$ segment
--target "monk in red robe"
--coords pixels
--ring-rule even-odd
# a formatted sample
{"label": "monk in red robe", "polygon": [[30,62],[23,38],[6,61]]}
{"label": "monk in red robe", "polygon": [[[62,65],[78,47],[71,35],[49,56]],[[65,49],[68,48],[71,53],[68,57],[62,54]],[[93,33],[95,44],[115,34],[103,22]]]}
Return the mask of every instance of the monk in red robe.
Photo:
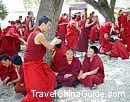
{"label": "monk in red robe", "polygon": [[72,19],[69,23],[67,27],[67,36],[66,34],[67,46],[68,48],[72,48],[74,51],[76,47],[78,42],[79,36],[78,23],[75,21],[77,16],[75,14],[72,18]]}
{"label": "monk in red robe", "polygon": [[56,72],[58,72],[60,69],[60,65],[62,62],[63,55],[64,57],[67,49],[66,45],[62,42],[61,47],[59,49],[58,46],[55,48],[53,56],[52,65],[52,69]]}
{"label": "monk in red robe", "polygon": [[12,85],[10,84],[15,84],[18,79],[17,73],[15,69],[15,67],[11,61],[11,60],[7,55],[3,55],[2,57],[1,55],[1,60],[0,73],[1,80],[3,81],[3,84]]}
{"label": "monk in red robe", "polygon": [[[53,102],[51,94],[54,90],[56,80],[55,79],[55,75],[48,64],[43,60],[44,55],[45,57],[46,52],[46,48],[49,49],[53,49],[55,46],[56,45],[61,43],[61,40],[57,38],[53,38],[55,39],[50,43],[49,44],[45,37],[43,33],[44,32],[48,32],[51,24],[51,20],[47,17],[46,16],[42,16],[38,21],[39,25],[31,34],[28,39],[27,45],[26,49],[24,53],[24,62],[23,66],[24,74],[25,87],[27,92],[27,94],[22,101],[23,102]],[[46,97],[45,94],[43,96],[43,92],[46,93]],[[42,94],[37,94],[37,92],[39,92]]]}
{"label": "monk in red robe", "polygon": [[66,42],[65,41],[65,36],[67,33],[67,29],[68,21],[68,17],[66,13],[64,14],[63,14],[62,18],[61,16],[58,22],[58,26],[56,35],[61,37],[62,41]]}
{"label": "monk in red robe", "polygon": [[86,31],[85,24],[86,23],[84,19],[84,16],[82,16],[82,18],[78,23],[80,31],[79,35],[79,39],[77,44],[76,51],[83,52],[87,52],[88,48],[88,36]]}
{"label": "monk in red robe", "polygon": [[102,41],[102,42],[99,49],[100,53],[105,54],[109,53],[112,47],[112,45],[109,40],[110,36],[109,33],[105,33],[104,38]]}
{"label": "monk in red robe", "polygon": [[98,16],[94,16],[92,19],[94,23],[92,27],[91,26],[90,35],[90,39],[91,43],[93,43],[97,40],[98,36],[98,27],[99,25],[98,20]]}
{"label": "monk in red robe", "polygon": [[77,78],[80,70],[81,64],[78,58],[74,57],[74,54],[72,49],[68,49],[66,52],[66,57],[65,55],[63,59],[62,60],[62,61],[59,72],[58,72],[56,77],[58,86],[58,89],[60,85],[60,87],[65,86],[70,87],[75,86],[79,83],[78,82]]}
{"label": "monk in red robe", "polygon": [[115,57],[116,58],[121,57],[123,59],[128,59],[129,57],[129,53],[127,49],[123,43],[119,40],[115,40],[112,38],[111,37],[110,42],[113,44],[112,47],[110,54],[110,57]]}
{"label": "monk in red robe", "polygon": [[11,26],[8,26],[5,31],[4,33],[3,31],[3,35],[1,39],[0,46],[0,51],[5,53],[9,56],[11,57],[18,54],[20,43],[21,45],[21,41],[25,43],[23,44],[26,44],[26,41],[22,38],[19,36],[18,27],[19,29],[20,23],[15,23],[17,24],[11,24]]}
{"label": "monk in red robe", "polygon": [[34,12],[30,11],[29,10],[28,15],[25,19],[23,23],[24,24],[26,28],[24,32],[26,37],[26,41],[28,37],[33,30],[34,28],[34,20],[33,13]]}
{"label": "monk in red robe", "polygon": [[20,56],[15,55],[15,56],[12,57],[11,60],[14,65],[15,65],[15,69],[17,73],[18,78],[16,79],[18,80],[15,80],[16,85],[15,86],[15,92],[18,93],[22,93],[24,96],[26,93],[24,81],[24,76],[22,64],[22,60]]}
{"label": "monk in red robe", "polygon": [[97,87],[97,85],[102,84],[104,81],[104,75],[105,77],[104,72],[104,68],[103,63],[101,59],[97,54],[98,52],[98,48],[95,46],[91,46],[87,54],[87,55],[84,60],[83,63],[81,70],[79,74],[78,79],[80,80],[81,84],[82,84],[86,87],[90,87],[92,89],[96,89]]}

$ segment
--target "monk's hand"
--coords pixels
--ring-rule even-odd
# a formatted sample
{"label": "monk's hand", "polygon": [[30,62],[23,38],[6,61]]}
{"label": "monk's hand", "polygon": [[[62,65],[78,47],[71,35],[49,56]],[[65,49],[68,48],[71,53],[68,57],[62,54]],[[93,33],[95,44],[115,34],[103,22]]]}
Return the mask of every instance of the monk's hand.
{"label": "monk's hand", "polygon": [[85,79],[87,75],[86,73],[85,73],[81,75],[81,79]]}
{"label": "monk's hand", "polygon": [[65,73],[64,78],[68,78],[72,76],[72,74],[66,74]]}
{"label": "monk's hand", "polygon": [[59,74],[55,72],[56,77],[57,75]]}
{"label": "monk's hand", "polygon": [[124,32],[124,28],[122,28],[121,27],[120,32]]}
{"label": "monk's hand", "polygon": [[61,39],[59,39],[55,37],[52,41],[51,43],[52,45],[56,45],[61,43]]}

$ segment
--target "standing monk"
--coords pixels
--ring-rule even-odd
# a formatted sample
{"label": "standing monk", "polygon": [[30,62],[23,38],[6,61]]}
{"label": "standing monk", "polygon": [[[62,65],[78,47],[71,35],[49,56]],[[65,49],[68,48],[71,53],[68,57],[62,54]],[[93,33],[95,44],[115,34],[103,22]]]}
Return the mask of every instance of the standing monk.
{"label": "standing monk", "polygon": [[[38,28],[35,29],[31,34],[28,39],[27,43],[27,47],[24,54],[24,62],[23,66],[24,72],[24,77],[25,85],[27,93],[26,97],[21,101],[24,102],[52,102],[52,98],[50,95],[50,93],[54,91],[55,83],[55,75],[52,70],[51,70],[49,65],[43,60],[44,55],[45,57],[46,52],[46,48],[49,49],[53,49],[56,44],[60,44],[61,42],[61,40],[56,38],[50,43],[46,40],[45,35],[42,33],[50,31],[49,30],[49,26],[50,28],[51,21],[48,17],[44,16],[43,16],[38,20],[39,24]],[[42,92],[46,93],[46,96],[41,96],[41,93],[40,95],[38,94],[37,96],[36,92]],[[35,91],[35,92],[33,91],[34,89]]]}
{"label": "standing monk", "polygon": [[78,79],[79,79],[82,84],[86,87],[91,87],[89,88],[93,89],[97,88],[97,85],[102,84],[104,81],[104,68],[103,63],[101,59],[97,54],[98,52],[98,48],[95,46],[91,46],[88,52],[86,57],[83,62],[83,64],[80,72],[79,75]]}
{"label": "standing monk", "polygon": [[71,49],[75,50],[75,48],[76,48],[79,36],[78,23],[76,21],[76,17],[78,16],[74,15],[72,18],[72,19],[69,23],[67,27],[67,33],[66,37],[67,43],[67,47],[71,48]]}

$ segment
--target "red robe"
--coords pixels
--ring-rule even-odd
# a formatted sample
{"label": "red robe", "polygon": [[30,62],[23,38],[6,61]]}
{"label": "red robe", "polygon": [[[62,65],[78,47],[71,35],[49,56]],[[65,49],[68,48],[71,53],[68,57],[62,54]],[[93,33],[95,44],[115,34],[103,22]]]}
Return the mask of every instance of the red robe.
{"label": "red robe", "polygon": [[6,54],[11,57],[18,54],[19,47],[21,42],[20,43],[18,31],[16,27],[17,26],[12,25],[6,28],[6,32],[4,32],[4,33],[1,40],[0,45],[0,51],[5,53]]}
{"label": "red robe", "polygon": [[102,50],[103,52],[103,54],[105,54],[111,50],[112,46],[112,45],[109,41],[109,39],[105,39],[105,37],[102,41],[101,45],[100,46],[99,50]]}
{"label": "red robe", "polygon": [[129,54],[127,49],[121,41],[117,40],[113,43],[113,45],[111,51],[111,52],[110,56],[113,57],[121,57],[123,59],[128,59],[129,58]]}
{"label": "red robe", "polygon": [[130,53],[130,19],[127,23],[126,34],[126,36],[127,48]]}
{"label": "red robe", "polygon": [[66,19],[62,17],[59,19],[58,26],[56,36],[60,36],[63,42],[64,40],[65,42],[65,36],[67,33],[67,31],[68,19]]}
{"label": "red robe", "polygon": [[[35,45],[34,40],[37,34],[41,33],[41,30],[38,28],[36,28],[32,33],[28,39],[27,45],[26,49],[24,53],[24,61],[25,61],[23,65],[24,75],[25,86],[27,93],[26,97],[21,101],[24,102],[52,102],[52,97],[50,95],[54,90],[56,80],[55,79],[55,75],[52,71],[49,65],[44,61],[43,60],[44,55],[45,57],[46,51],[46,47],[41,44],[36,44]],[[37,96],[36,93],[37,92],[43,92],[49,95],[47,95],[46,96],[48,97],[41,96],[41,94]],[[37,91],[33,94],[32,90],[36,90]]]}
{"label": "red robe", "polygon": [[75,49],[76,48],[79,37],[79,30],[75,27],[76,23],[74,21],[70,21],[69,25],[67,27],[67,33],[66,37],[67,43],[67,47],[70,48]]}
{"label": "red robe", "polygon": [[58,72],[60,69],[60,65],[62,62],[63,55],[64,57],[67,49],[67,48],[65,44],[63,42],[61,48],[57,49],[56,48],[54,54],[55,52],[55,54],[53,58],[52,65],[52,69],[56,72]]}
{"label": "red robe", "polygon": [[104,81],[104,76],[105,78],[104,72],[104,68],[103,63],[101,59],[98,55],[95,55],[92,61],[90,63],[90,58],[86,57],[83,62],[83,64],[81,69],[85,74],[85,72],[89,72],[94,70],[98,68],[99,68],[98,72],[96,74],[87,76],[86,77],[85,79],[81,79],[80,81],[84,86],[88,87],[92,87],[94,85],[92,84],[97,84],[98,85],[103,83]]}
{"label": "red robe", "polygon": [[105,33],[109,33],[111,29],[110,22],[105,22],[105,24],[100,27],[99,32],[99,37],[100,45],[101,43],[104,38]]}
{"label": "red robe", "polygon": [[96,40],[98,36],[97,24],[96,23],[91,27],[90,34],[90,39],[92,42],[96,41]]}
{"label": "red robe", "polygon": [[[74,57],[74,58],[71,64],[68,64],[66,57],[65,56],[62,60],[62,61],[59,73],[56,78],[58,83],[62,85],[62,86],[66,86],[70,87],[77,83],[78,82],[77,79],[78,75],[80,70],[81,64],[79,60],[79,59]],[[65,73],[66,74],[72,74],[72,76],[68,78],[64,78]]]}
{"label": "red robe", "polygon": [[7,67],[3,66],[1,62],[0,63],[0,77],[3,82],[7,77],[9,77],[11,78],[7,81],[9,82],[14,80],[17,79],[17,74],[15,70],[15,65],[14,67],[12,63],[9,67]]}
{"label": "red robe", "polygon": [[16,83],[15,88],[15,92],[17,93],[21,93],[25,95],[26,93],[24,81],[24,77],[23,68],[22,65],[19,70],[20,77],[21,77],[19,82]]}
{"label": "red robe", "polygon": [[88,48],[88,37],[87,32],[85,26],[85,21],[84,20],[80,20],[79,22],[79,26],[80,30],[78,43],[77,44],[76,51],[83,52],[87,52]]}

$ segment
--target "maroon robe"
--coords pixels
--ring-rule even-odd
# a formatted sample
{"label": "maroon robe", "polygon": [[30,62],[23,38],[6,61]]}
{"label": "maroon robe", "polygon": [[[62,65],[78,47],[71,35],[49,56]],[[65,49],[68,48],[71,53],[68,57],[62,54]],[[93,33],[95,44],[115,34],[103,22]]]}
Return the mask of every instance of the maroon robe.
{"label": "maroon robe", "polygon": [[67,31],[68,19],[66,19],[62,17],[59,19],[58,26],[56,36],[60,36],[63,42],[64,40],[65,42],[65,36],[67,33]]}
{"label": "maroon robe", "polygon": [[104,52],[101,53],[105,54],[111,50],[112,46],[112,45],[109,41],[109,39],[105,39],[105,37],[102,41],[101,45],[100,46],[99,51],[100,49]]}
{"label": "maroon robe", "polygon": [[113,57],[117,57],[115,58],[120,57],[123,59],[128,59],[129,58],[129,54],[127,49],[123,43],[119,40],[116,40],[113,44],[111,51],[111,52],[110,56]]}
{"label": "maroon robe", "polygon": [[90,61],[90,58],[86,57],[83,62],[83,64],[81,69],[85,74],[85,72],[89,72],[94,70],[98,68],[99,68],[98,72],[96,74],[87,76],[86,77],[85,79],[81,79],[80,81],[84,86],[88,87],[92,87],[94,85],[92,84],[97,84],[98,85],[103,83],[104,81],[104,76],[105,78],[104,72],[104,68],[103,63],[101,59],[98,55],[96,55],[94,56],[92,61]]}
{"label": "maroon robe", "polygon": [[51,66],[53,70],[53,71],[58,72],[60,69],[60,64],[62,63],[63,55],[64,57],[67,49],[67,48],[65,44],[63,42],[61,48],[59,48],[55,49],[55,53],[54,51],[55,54],[52,61],[52,66]]}
{"label": "maroon robe", "polygon": [[72,49],[75,50],[75,48],[76,48],[79,37],[79,31],[76,27],[75,24],[76,26],[76,22],[74,21],[70,21],[70,22],[67,27],[67,33],[66,37],[67,43],[67,47]]}
{"label": "maroon robe", "polygon": [[[62,61],[59,73],[56,78],[58,83],[62,85],[62,86],[66,86],[70,87],[77,83],[78,82],[77,79],[78,75],[80,70],[81,64],[79,60],[79,59],[74,57],[74,58],[71,64],[68,64],[66,57],[65,56],[62,60]],[[64,78],[65,73],[66,74],[72,74],[72,76],[68,78]]]}
{"label": "maroon robe", "polygon": [[21,42],[20,43],[18,31],[15,25],[10,25],[12,26],[7,27],[6,30],[3,35],[0,43],[0,51],[5,53],[6,54],[11,57],[18,54],[19,47]]}
{"label": "maroon robe", "polygon": [[130,53],[130,19],[127,23],[126,34],[126,36],[127,48]]}
{"label": "maroon robe", "polygon": [[77,44],[76,51],[83,52],[87,52],[88,48],[88,39],[87,32],[85,26],[85,21],[84,20],[80,20],[79,22],[79,26],[80,30],[78,43]]}

